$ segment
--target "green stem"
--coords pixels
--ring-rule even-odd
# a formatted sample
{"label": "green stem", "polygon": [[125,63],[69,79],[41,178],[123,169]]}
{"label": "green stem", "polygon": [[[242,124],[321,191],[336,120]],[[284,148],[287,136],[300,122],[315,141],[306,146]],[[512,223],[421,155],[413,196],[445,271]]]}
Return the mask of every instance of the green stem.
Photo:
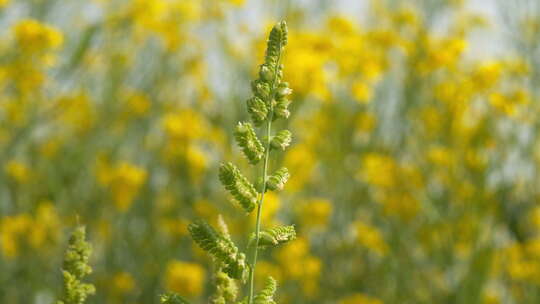
{"label": "green stem", "polygon": [[266,146],[265,155],[262,174],[263,178],[261,189],[261,196],[258,204],[257,211],[255,233],[255,242],[253,252],[249,277],[249,292],[248,303],[252,304],[254,295],[254,276],[258,253],[258,248],[259,242],[261,213],[264,196],[266,189],[266,182],[267,178],[268,164],[270,149],[270,144],[271,130],[272,118],[270,117],[267,123],[267,131]]}
{"label": "green stem", "polygon": [[271,128],[274,114],[273,111],[274,101],[273,99],[275,95],[276,85],[278,81],[279,67],[281,63],[281,48],[278,54],[277,63],[273,72],[274,72],[273,80],[271,84],[271,88],[269,96],[271,96],[269,101],[266,103],[270,105],[269,114],[267,118],[265,159],[264,160],[262,176],[263,180],[261,187],[261,196],[258,204],[257,211],[255,233],[255,241],[249,276],[249,285],[248,304],[252,304],[254,297],[254,276],[258,253],[258,248],[260,236],[261,213],[264,197],[266,190],[266,186],[269,156],[270,152],[271,134]]}

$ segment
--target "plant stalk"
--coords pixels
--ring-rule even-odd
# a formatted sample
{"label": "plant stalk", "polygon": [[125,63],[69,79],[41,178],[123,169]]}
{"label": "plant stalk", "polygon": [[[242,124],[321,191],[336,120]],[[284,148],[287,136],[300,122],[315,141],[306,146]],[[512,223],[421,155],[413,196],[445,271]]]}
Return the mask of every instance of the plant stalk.
{"label": "plant stalk", "polygon": [[265,155],[262,174],[263,178],[263,182],[261,188],[261,196],[257,207],[257,211],[255,233],[255,242],[253,252],[249,277],[249,290],[248,303],[252,304],[254,295],[254,276],[258,253],[258,248],[260,235],[261,217],[261,213],[264,197],[266,190],[266,183],[268,171],[268,164],[270,151],[271,131],[272,118],[269,118],[267,124],[267,131],[266,146]]}
{"label": "plant stalk", "polygon": [[264,195],[266,191],[266,184],[268,172],[268,164],[270,151],[271,137],[271,129],[273,118],[273,97],[275,93],[276,85],[278,78],[279,67],[281,63],[281,49],[278,55],[277,62],[273,78],[269,103],[270,107],[269,111],[269,115],[266,128],[266,146],[265,155],[262,174],[263,180],[261,187],[261,196],[257,207],[257,211],[255,233],[255,242],[249,276],[249,285],[248,304],[252,304],[254,297],[254,276],[258,253],[258,248],[260,236],[261,216],[261,212],[264,199]]}

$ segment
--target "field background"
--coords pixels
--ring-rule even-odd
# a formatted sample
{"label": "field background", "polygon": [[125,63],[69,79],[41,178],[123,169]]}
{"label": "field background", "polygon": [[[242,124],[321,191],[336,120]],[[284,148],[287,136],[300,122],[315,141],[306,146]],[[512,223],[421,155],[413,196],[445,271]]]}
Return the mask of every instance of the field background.
{"label": "field background", "polygon": [[278,303],[402,304],[407,303],[540,303],[540,118],[540,2],[529,0],[294,1],[208,0],[0,0],[0,303],[50,304],[62,288],[61,262],[69,231],[79,222],[86,225],[93,249],[91,278],[98,291],[87,303],[157,304],[159,292],[174,290],[199,303],[206,303],[211,290],[211,262],[190,240],[185,226],[196,217],[215,222],[218,214],[223,213],[237,242],[244,248],[246,228],[252,229],[255,220],[232,206],[216,175],[221,161],[234,161],[251,177],[257,176],[234,145],[232,130],[237,121],[248,119],[245,106],[271,24],[283,18],[289,25],[289,44],[286,49],[284,76],[294,91],[288,128],[294,133],[293,146],[271,166],[284,162],[292,177],[280,196],[269,194],[263,210],[263,225],[296,223],[299,239],[283,247],[265,252],[257,269],[257,283],[270,274],[279,281]]}

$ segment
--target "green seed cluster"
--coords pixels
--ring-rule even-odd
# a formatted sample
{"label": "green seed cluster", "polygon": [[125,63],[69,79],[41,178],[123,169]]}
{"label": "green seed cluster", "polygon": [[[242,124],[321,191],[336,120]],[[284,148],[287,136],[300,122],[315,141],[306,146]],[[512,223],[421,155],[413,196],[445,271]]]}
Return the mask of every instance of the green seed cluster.
{"label": "green seed cluster", "polygon": [[250,164],[254,165],[258,163],[264,156],[265,149],[257,137],[255,131],[250,123],[245,123],[239,122],[235,130],[234,135],[238,145],[241,147],[244,154],[249,161]]}
{"label": "green seed cluster", "polygon": [[281,130],[273,137],[270,143],[270,147],[273,149],[278,149],[284,151],[290,144],[292,140],[292,135],[290,131],[288,130]]}
{"label": "green seed cluster", "polygon": [[215,278],[216,290],[214,295],[211,300],[211,304],[221,304],[232,303],[236,299],[238,292],[238,287],[233,279],[232,279],[224,272],[220,268],[216,273]]}
{"label": "green seed cluster", "polygon": [[216,261],[223,265],[223,271],[232,278],[244,281],[246,278],[248,270],[248,266],[245,260],[245,254],[241,253],[231,240],[225,237],[220,233],[215,230],[210,225],[200,219],[199,221],[189,224],[188,229],[192,238],[199,246],[213,256]]}
{"label": "green seed cluster", "polygon": [[[294,240],[296,237],[296,232],[293,224],[288,226],[282,226],[264,230],[260,232],[259,248],[265,248],[271,246],[275,246]],[[253,234],[250,241],[250,244],[253,244],[255,236]]]}
{"label": "green seed cluster", "polygon": [[284,187],[285,183],[289,180],[290,175],[287,168],[285,167],[281,167],[283,168],[278,169],[275,173],[268,178],[266,186],[267,186],[267,189],[272,190],[276,190],[281,191]]}
{"label": "green seed cluster", "polygon": [[255,207],[257,203],[258,194],[256,190],[253,185],[249,182],[247,178],[242,175],[236,166],[231,163],[222,164],[219,169],[219,178],[222,184],[242,207],[248,213],[252,211]]}
{"label": "green seed cluster", "polygon": [[283,67],[280,63],[283,49],[287,43],[287,24],[283,21],[275,25],[271,31],[267,45],[265,61],[259,68],[259,78],[253,81],[251,85],[253,96],[247,100],[247,105],[248,111],[255,125],[259,126],[270,116],[272,120],[279,118],[288,118],[290,113],[288,109],[290,102],[288,97],[292,92],[287,82],[282,82],[283,71]]}
{"label": "green seed cluster", "polygon": [[[255,165],[264,160],[259,185],[260,191],[231,163],[221,164],[219,168],[219,178],[222,185],[246,212],[250,214],[257,206],[257,223],[248,245],[252,255],[249,265],[246,261],[246,255],[240,252],[230,237],[227,227],[222,217],[218,216],[218,227],[217,231],[204,221],[196,221],[188,226],[192,239],[213,257],[216,264],[215,279],[215,293],[210,299],[210,303],[215,304],[235,303],[239,289],[234,280],[239,280],[244,284],[249,274],[248,296],[236,304],[275,304],[273,297],[276,290],[276,280],[269,278],[264,289],[256,295],[254,291],[254,273],[258,249],[278,245],[295,239],[296,235],[294,226],[286,226],[260,231],[260,216],[266,190],[282,190],[289,177],[288,168],[281,168],[269,177],[267,172],[269,160],[270,150],[284,150],[290,145],[292,137],[290,130],[281,130],[272,137],[271,128],[272,122],[279,118],[289,118],[288,106],[290,102],[288,97],[292,92],[287,83],[282,81],[283,69],[281,62],[282,51],[287,42],[287,27],[285,22],[279,22],[273,28],[269,36],[265,59],[259,70],[259,78],[251,83],[253,96],[247,100],[247,110],[254,126],[259,127],[265,123],[266,134],[264,145],[259,139],[251,123],[239,122],[234,131],[235,140],[250,164]],[[172,295],[162,297],[162,303],[172,304],[187,303],[183,299],[174,301]]]}
{"label": "green seed cluster", "polygon": [[267,280],[265,287],[255,296],[253,303],[256,304],[276,304],[276,303],[273,298],[277,288],[277,282],[272,277],[268,277]]}
{"label": "green seed cluster", "polygon": [[91,284],[83,283],[82,279],[92,272],[92,268],[87,264],[92,251],[91,246],[85,239],[86,234],[84,226],[80,226],[75,229],[70,238],[68,248],[65,254],[63,265],[64,291],[62,298],[57,304],[83,304],[88,296],[95,293],[95,287]]}

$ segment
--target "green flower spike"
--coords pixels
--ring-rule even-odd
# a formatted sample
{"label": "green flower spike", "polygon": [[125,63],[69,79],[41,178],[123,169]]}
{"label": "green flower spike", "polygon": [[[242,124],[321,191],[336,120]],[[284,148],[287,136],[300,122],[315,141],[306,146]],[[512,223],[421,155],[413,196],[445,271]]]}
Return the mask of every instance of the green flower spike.
{"label": "green flower spike", "polygon": [[235,130],[234,135],[238,145],[241,147],[244,154],[248,159],[250,164],[257,164],[264,156],[264,152],[265,150],[254,131],[252,125],[249,123],[245,123],[239,122]]}
{"label": "green flower spike", "polygon": [[253,304],[276,304],[276,303],[273,299],[273,297],[276,291],[277,286],[277,282],[271,277],[268,277],[266,284],[266,286],[255,296]]}
{"label": "green flower spike", "polygon": [[63,265],[64,289],[62,300],[58,301],[57,304],[83,304],[88,296],[95,293],[95,287],[91,284],[83,283],[82,279],[92,272],[92,268],[87,264],[92,250],[90,244],[85,241],[85,229],[82,225],[75,229],[70,238],[68,248],[65,254]]}
{"label": "green flower spike", "polygon": [[278,149],[284,151],[290,144],[292,140],[292,135],[290,131],[286,130],[281,130],[273,137],[270,144],[272,149]]}
{"label": "green flower spike", "polygon": [[258,194],[254,187],[240,172],[231,162],[226,164],[222,164],[219,169],[219,179],[223,185],[235,199],[243,208],[246,212],[250,212],[256,207]]}
{"label": "green flower spike", "polygon": [[231,240],[225,237],[214,229],[204,221],[199,220],[193,223],[189,224],[188,229],[194,241],[203,249],[213,256],[215,260],[223,266],[223,271],[232,278],[244,281],[246,278],[248,271],[248,266],[245,260],[245,255],[241,253]]}
{"label": "green flower spike", "polygon": [[283,190],[285,184],[288,180],[290,176],[290,175],[287,168],[283,167],[282,167],[269,177],[267,181],[267,189],[272,190],[276,190],[280,191]]}
{"label": "green flower spike", "polygon": [[[259,248],[264,248],[272,246],[276,246],[293,240],[296,238],[296,232],[293,224],[288,226],[283,226],[260,231]],[[253,246],[255,241],[255,236],[253,233],[250,240],[250,245]]]}

